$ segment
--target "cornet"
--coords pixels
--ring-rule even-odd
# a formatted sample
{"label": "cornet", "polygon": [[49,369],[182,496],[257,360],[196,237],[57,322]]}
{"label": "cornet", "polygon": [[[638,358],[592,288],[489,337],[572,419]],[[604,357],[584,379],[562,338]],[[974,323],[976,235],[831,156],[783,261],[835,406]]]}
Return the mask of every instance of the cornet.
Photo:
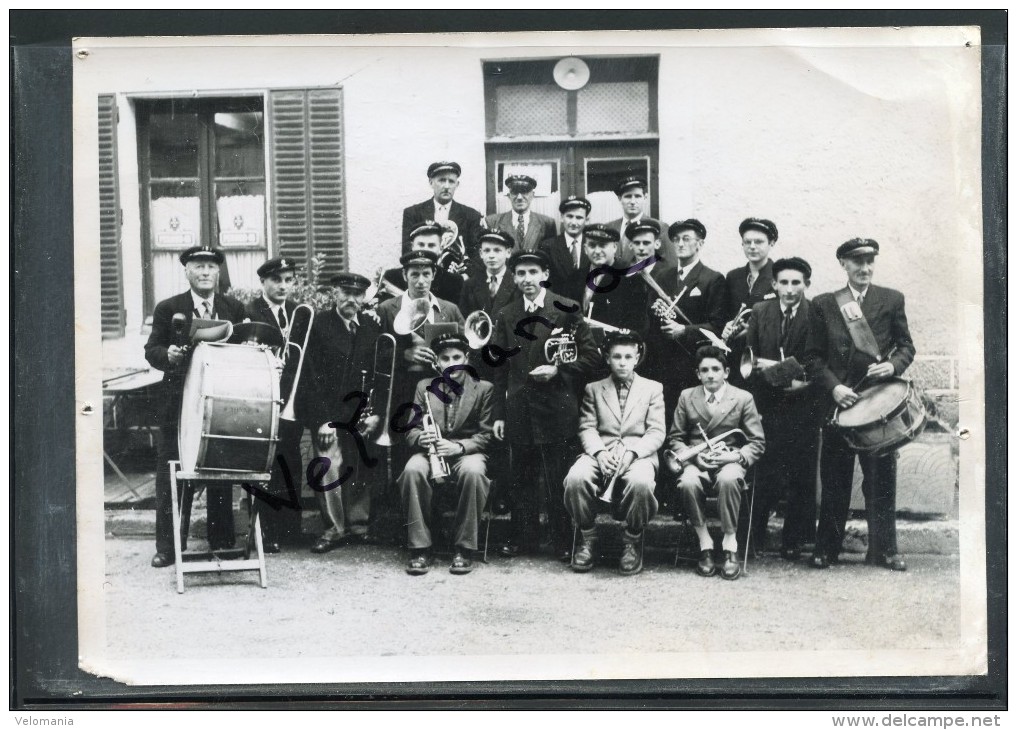
{"label": "cornet", "polygon": [[544,343],[544,354],[549,364],[558,365],[577,362],[578,356],[578,347],[572,331],[561,328],[556,328]]}
{"label": "cornet", "polygon": [[747,330],[749,321],[751,317],[752,311],[744,302],[740,307],[734,318],[728,324],[733,326],[732,331],[724,338],[724,342],[728,342]]}
{"label": "cornet", "polygon": [[[673,300],[644,268],[639,271],[640,275],[659,297],[651,304],[651,310],[662,321],[676,320],[680,317],[689,325],[694,325],[687,315],[679,308],[678,303],[684,293],[684,289]],[[698,333],[709,340],[711,344],[725,352],[730,352],[730,348],[727,343],[711,331],[704,328],[699,328]]]}
{"label": "cornet", "polygon": [[[282,353],[282,361],[285,366],[289,356],[289,350],[291,346],[298,348],[299,356],[297,367],[290,393],[280,418],[289,421],[295,421],[295,396],[301,375],[310,334],[315,316],[314,308],[305,302],[296,306],[290,318],[290,324],[286,331],[286,335]],[[297,312],[303,309],[308,312],[308,320],[302,344],[291,342],[292,331],[297,317]]]}
{"label": "cornet", "polygon": [[664,456],[670,470],[678,475],[683,469],[685,464],[691,461],[701,453],[718,454],[731,451],[725,440],[730,436],[739,435],[748,440],[744,432],[740,429],[735,428],[721,434],[711,440],[707,435],[701,424],[697,425],[704,441],[696,446],[689,447],[677,453],[669,449],[664,451]]}
{"label": "cornet", "polygon": [[[428,457],[431,479],[437,484],[444,482],[451,473],[445,457],[438,455],[436,445],[433,443],[428,446]],[[430,399],[425,392],[426,411],[422,420],[422,428],[433,433],[438,440],[443,439],[440,430],[434,418]]]}

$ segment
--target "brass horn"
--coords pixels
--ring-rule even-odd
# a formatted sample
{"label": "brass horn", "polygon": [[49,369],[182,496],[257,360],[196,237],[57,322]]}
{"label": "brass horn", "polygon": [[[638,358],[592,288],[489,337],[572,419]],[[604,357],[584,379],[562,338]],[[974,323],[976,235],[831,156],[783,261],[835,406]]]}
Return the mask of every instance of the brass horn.
{"label": "brass horn", "polygon": [[576,362],[578,358],[578,347],[572,332],[559,328],[551,332],[544,345],[544,354],[549,364],[558,365]]}
{"label": "brass horn", "polygon": [[411,306],[402,308],[393,320],[393,329],[397,335],[408,335],[414,333],[422,327],[427,320],[431,304],[429,298],[411,299]]}
{"label": "brass horn", "polygon": [[466,319],[464,325],[464,333],[470,348],[474,350],[479,350],[490,341],[493,333],[493,324],[489,315],[483,310],[478,310],[471,313]]}
{"label": "brass horn", "polygon": [[[286,331],[286,335],[282,353],[283,364],[288,360],[290,346],[295,347],[299,349],[299,358],[293,383],[285,406],[279,418],[292,422],[296,420],[295,411],[295,398],[302,371],[308,342],[315,315],[314,307],[303,302],[295,307],[291,316],[289,326]],[[302,344],[291,342],[292,331],[297,318],[297,312],[303,309],[308,312],[308,320]]]}
{"label": "brass horn", "polygon": [[378,267],[375,278],[370,284],[365,292],[364,302],[371,302],[378,294],[383,292],[394,298],[400,296],[405,293],[404,290],[392,284],[384,279],[384,275],[385,271],[383,267]]}
{"label": "brass horn", "polygon": [[743,351],[739,367],[739,372],[743,379],[747,380],[755,370],[763,370],[779,363],[778,361],[764,358],[758,358],[754,352],[753,347],[749,346]]}

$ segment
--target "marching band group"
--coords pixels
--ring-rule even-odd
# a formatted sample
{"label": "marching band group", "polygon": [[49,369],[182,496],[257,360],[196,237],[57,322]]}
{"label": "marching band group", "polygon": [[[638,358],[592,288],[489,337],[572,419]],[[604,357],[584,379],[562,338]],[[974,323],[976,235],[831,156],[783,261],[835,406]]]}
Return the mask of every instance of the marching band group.
{"label": "marching band group", "polygon": [[[538,553],[544,536],[574,572],[590,571],[598,560],[596,506],[610,504],[624,528],[618,572],[629,576],[643,569],[643,534],[663,496],[680,507],[699,536],[698,574],[739,578],[738,551],[763,543],[767,523],[781,498],[786,500],[781,557],[798,561],[806,543],[815,544],[810,563],[824,569],[839,560],[848,512],[855,457],[861,464],[869,530],[867,562],[895,570],[907,569],[897,552],[895,527],[896,451],[891,448],[861,449],[827,416],[865,403],[866,392],[901,375],[915,357],[901,293],[871,284],[879,243],[856,237],[835,249],[848,280],[844,289],[807,299],[812,267],[801,257],[770,258],[779,233],[770,220],[749,217],[738,227],[746,263],[725,276],[702,264],[707,228],[692,217],[667,226],[645,215],[646,182],[631,176],[616,186],[623,217],[605,224],[589,222],[591,204],[574,195],[561,202],[561,234],[556,222],[529,209],[537,182],[522,174],[505,180],[511,211],[488,217],[453,200],[462,168],[455,162],[436,162],[427,171],[433,198],[404,210],[401,265],[370,278],[346,271],[330,280],[333,306],[306,322],[300,360],[286,357],[281,392],[295,406],[296,420],[280,422],[271,491],[282,496],[288,471],[312,481],[323,524],[312,553],[367,540],[387,511],[401,514],[410,575],[426,574],[431,566],[433,506],[447,502],[455,512],[451,573],[469,573],[478,547],[478,527],[494,486],[511,510],[510,539],[498,549],[505,557]],[[158,447],[156,568],[173,564],[169,463],[178,457],[176,433],[189,348],[174,325],[197,318],[260,322],[287,336],[301,316],[291,300],[296,262],[274,257],[258,269],[264,292],[246,307],[216,290],[222,251],[202,245],[180,255],[191,290],[157,304],[145,354],[163,372],[166,401]],[[277,552],[288,534],[299,533],[299,510],[260,510],[266,552]],[[209,493],[209,540],[212,550],[232,544],[231,505]],[[706,526],[704,499],[715,494],[723,534],[719,552]],[[310,430],[315,470],[302,463],[299,445],[305,428]],[[756,490],[751,526],[743,501],[750,470]],[[822,487],[817,529],[816,458]]]}

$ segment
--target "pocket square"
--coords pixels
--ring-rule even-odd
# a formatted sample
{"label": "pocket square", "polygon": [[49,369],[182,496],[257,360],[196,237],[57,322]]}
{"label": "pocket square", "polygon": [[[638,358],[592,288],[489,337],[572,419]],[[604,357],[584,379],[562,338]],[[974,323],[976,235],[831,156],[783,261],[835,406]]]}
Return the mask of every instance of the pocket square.
{"label": "pocket square", "polygon": [[692,296],[700,296],[703,294],[697,285],[689,294],[690,298]]}
{"label": "pocket square", "polygon": [[764,300],[772,299],[776,297],[776,293],[774,292],[770,292],[763,297]]}

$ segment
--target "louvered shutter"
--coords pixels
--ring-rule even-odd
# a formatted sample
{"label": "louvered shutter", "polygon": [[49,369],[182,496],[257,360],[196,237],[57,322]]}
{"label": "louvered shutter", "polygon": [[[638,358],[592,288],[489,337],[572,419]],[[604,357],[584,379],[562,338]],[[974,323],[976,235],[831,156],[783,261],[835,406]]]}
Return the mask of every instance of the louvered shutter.
{"label": "louvered shutter", "polygon": [[314,253],[325,253],[327,258],[322,274],[326,277],[346,268],[345,167],[342,128],[342,89],[271,90],[269,97],[272,148],[271,154],[273,223],[275,254],[303,262]]}
{"label": "louvered shutter", "polygon": [[114,95],[99,95],[98,100],[99,161],[98,171],[101,310],[101,328],[103,337],[123,337],[125,329],[125,314],[123,301],[122,268],[120,245],[120,212],[118,188],[116,135],[117,121],[117,109]]}

